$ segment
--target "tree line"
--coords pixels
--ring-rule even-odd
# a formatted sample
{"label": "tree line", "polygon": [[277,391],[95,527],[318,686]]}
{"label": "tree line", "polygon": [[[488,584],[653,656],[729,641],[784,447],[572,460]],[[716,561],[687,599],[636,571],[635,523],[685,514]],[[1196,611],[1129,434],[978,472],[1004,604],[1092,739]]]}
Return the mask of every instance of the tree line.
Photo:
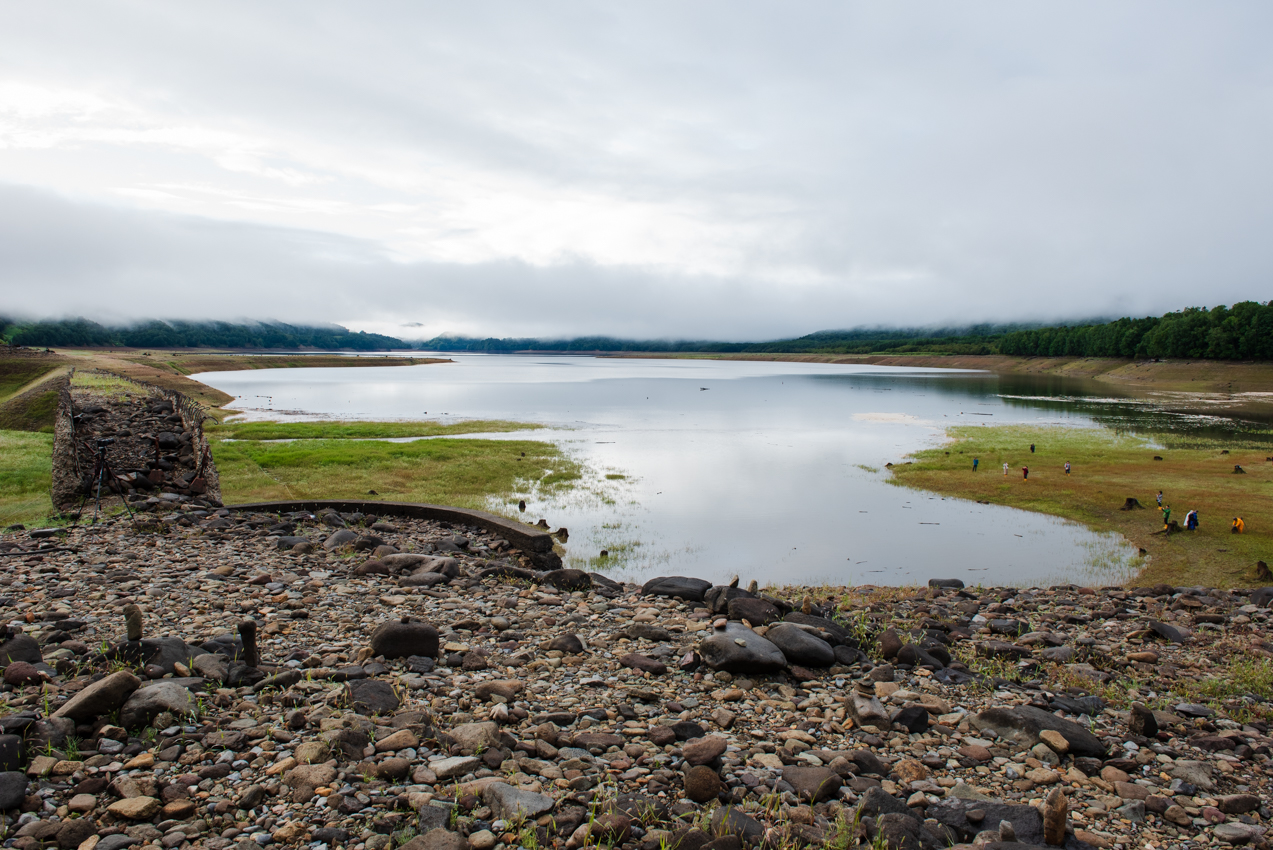
{"label": "tree line", "polygon": [[279,322],[237,323],[218,321],[195,322],[183,321],[144,321],[121,327],[107,326],[82,318],[25,322],[0,318],[0,337],[6,344],[33,347],[88,347],[111,346],[138,348],[306,349],[372,351],[410,348],[409,344],[396,338],[363,332],[352,332],[340,326],[295,326]]}
{"label": "tree line", "polygon": [[1038,328],[1007,333],[995,342],[1000,354],[1019,356],[1241,360],[1273,360],[1273,301],[1265,303],[1247,301],[1210,309],[1194,307],[1156,317],[1121,319],[1108,323]]}

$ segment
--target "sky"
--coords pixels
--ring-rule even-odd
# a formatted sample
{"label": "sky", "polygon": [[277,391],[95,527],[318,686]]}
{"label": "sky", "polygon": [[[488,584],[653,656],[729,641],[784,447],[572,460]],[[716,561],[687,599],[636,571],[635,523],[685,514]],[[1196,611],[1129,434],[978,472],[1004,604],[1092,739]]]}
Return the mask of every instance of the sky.
{"label": "sky", "polygon": [[835,328],[1113,317],[1273,298],[1273,51],[1267,49],[1273,6],[1265,2],[801,2],[410,2],[0,3],[0,314],[125,320],[140,317],[331,322],[412,339],[451,334],[544,337],[604,334],[635,338],[770,339]]}

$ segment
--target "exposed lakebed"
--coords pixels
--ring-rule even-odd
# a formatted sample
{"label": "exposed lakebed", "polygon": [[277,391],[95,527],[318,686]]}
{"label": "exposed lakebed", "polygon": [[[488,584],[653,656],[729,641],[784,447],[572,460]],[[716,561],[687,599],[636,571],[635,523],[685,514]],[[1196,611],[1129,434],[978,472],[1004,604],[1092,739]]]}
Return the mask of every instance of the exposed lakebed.
{"label": "exposed lakebed", "polygon": [[[1142,399],[1113,398],[1109,388],[1077,381],[952,370],[800,363],[597,358],[578,356],[451,355],[455,363],[412,367],[287,369],[205,373],[198,380],[237,397],[231,406],[252,419],[460,420],[507,419],[548,425],[532,437],[557,442],[592,469],[589,479],[566,495],[543,499],[532,489],[492,508],[516,514],[517,497],[529,502],[523,519],[569,528],[569,565],[597,569],[634,580],[660,574],[688,574],[721,580],[733,574],[779,584],[909,584],[938,574],[984,584],[1122,581],[1136,568],[1135,551],[1120,538],[1051,517],[912,491],[889,484],[884,464],[942,440],[946,426],[968,424],[1111,425],[1127,430],[1186,430],[1216,436],[1242,429],[1229,419],[1170,413]],[[522,432],[487,436],[495,440],[533,436]]]}

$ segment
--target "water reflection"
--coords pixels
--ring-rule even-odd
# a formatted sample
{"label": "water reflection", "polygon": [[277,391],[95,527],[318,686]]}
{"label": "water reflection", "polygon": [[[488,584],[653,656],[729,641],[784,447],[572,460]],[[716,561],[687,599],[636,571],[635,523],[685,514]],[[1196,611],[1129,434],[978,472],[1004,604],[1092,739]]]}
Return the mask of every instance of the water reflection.
{"label": "water reflection", "polygon": [[555,440],[593,470],[582,486],[563,498],[543,497],[530,486],[495,509],[515,516],[517,499],[528,500],[527,518],[570,528],[570,563],[634,578],[680,572],[722,580],[736,573],[765,583],[912,583],[939,576],[986,584],[1071,580],[1097,583],[1118,582],[1136,568],[1135,551],[1114,535],[1096,534],[1076,524],[1012,509],[932,496],[889,485],[883,465],[941,440],[948,425],[973,423],[1114,424],[1123,429],[1190,429],[1223,435],[1252,428],[1215,417],[1180,417],[1131,397],[1114,399],[1108,386],[1047,376],[998,376],[983,372],[795,363],[604,359],[581,357],[456,356],[454,364],[408,367],[265,370],[202,374],[199,379],[236,397],[236,406],[253,418],[510,419],[546,424],[560,430],[534,432],[534,438]]}

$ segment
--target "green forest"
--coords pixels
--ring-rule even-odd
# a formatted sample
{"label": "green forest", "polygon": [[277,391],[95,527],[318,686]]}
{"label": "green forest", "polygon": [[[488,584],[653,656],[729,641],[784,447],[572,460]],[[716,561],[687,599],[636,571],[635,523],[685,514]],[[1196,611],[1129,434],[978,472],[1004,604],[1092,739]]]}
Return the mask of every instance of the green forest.
{"label": "green forest", "polygon": [[1191,308],[1161,316],[1137,319],[1125,318],[1108,323],[1038,328],[1007,333],[995,342],[999,354],[1020,356],[1200,359],[1225,360],[1273,360],[1273,301],[1265,303],[1247,301],[1229,307]]}
{"label": "green forest", "polygon": [[36,347],[122,346],[133,348],[294,349],[377,351],[412,348],[446,352],[596,352],[880,354],[990,355],[1156,359],[1273,360],[1273,303],[1247,302],[1209,308],[1193,307],[1156,317],[1128,318],[1053,326],[1038,324],[988,324],[940,328],[867,328],[818,332],[796,338],[762,342],[638,340],[601,336],[576,337],[567,339],[442,337],[410,342],[382,335],[351,331],[339,326],[296,326],[275,322],[245,323],[166,321],[143,321],[120,327],[106,326],[81,318],[50,321],[23,322],[0,319],[0,339],[9,344]]}
{"label": "green forest", "polygon": [[295,326],[277,322],[250,323],[169,321],[150,320],[119,327],[107,326],[82,318],[46,321],[22,322],[0,318],[0,337],[6,344],[33,347],[90,347],[113,346],[136,348],[294,349],[377,351],[409,348],[408,343],[388,336],[351,331],[335,325],[317,327]]}

